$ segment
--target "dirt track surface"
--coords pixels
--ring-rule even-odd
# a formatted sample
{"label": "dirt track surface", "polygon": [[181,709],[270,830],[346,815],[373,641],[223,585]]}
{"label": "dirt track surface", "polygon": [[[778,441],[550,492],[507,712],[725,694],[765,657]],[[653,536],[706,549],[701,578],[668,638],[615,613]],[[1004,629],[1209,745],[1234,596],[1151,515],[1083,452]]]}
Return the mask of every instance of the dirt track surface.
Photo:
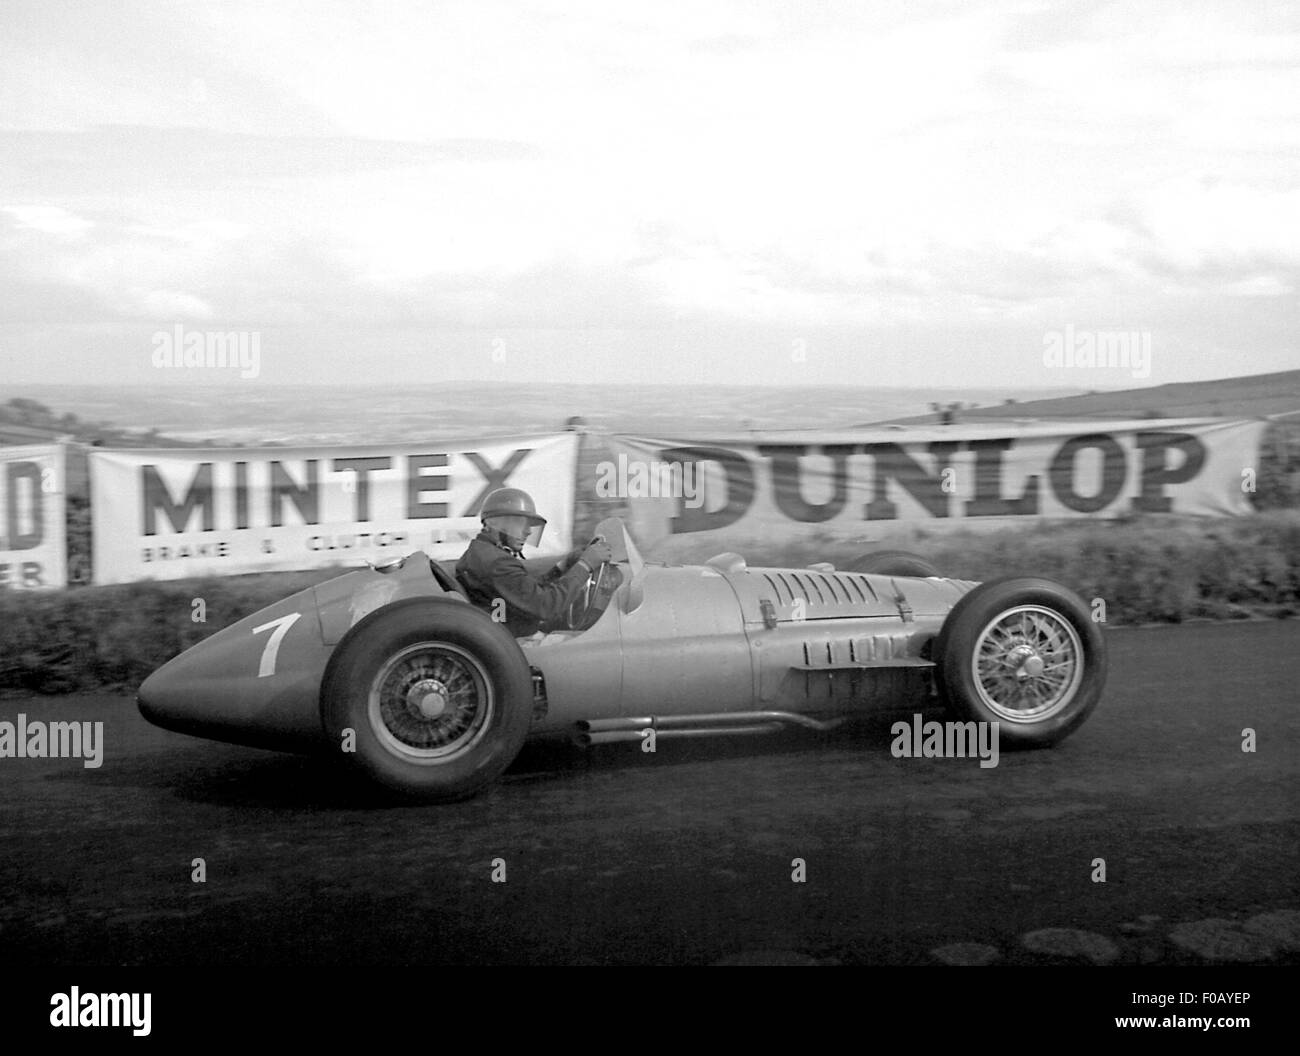
{"label": "dirt track surface", "polygon": [[[1300,622],[1110,630],[1111,677],[1102,703],[1086,725],[1056,750],[1002,754],[995,769],[968,759],[897,759],[889,751],[894,712],[841,735],[661,743],[653,756],[631,744],[582,749],[531,744],[500,785],[469,802],[429,808],[376,803],[323,762],[202,741],[151,728],[126,694],[0,699],[0,719],[104,721],[106,752],[98,770],[74,761],[0,758],[0,963],[52,965],[184,964],[721,963],[919,964],[948,962],[1194,964],[1211,962],[1300,963]],[[1258,751],[1242,752],[1244,727],[1256,730]],[[806,883],[791,882],[794,858],[806,861]],[[192,859],[206,862],[206,883],[192,882]],[[1092,882],[1096,858],[1105,859],[1106,883]],[[492,882],[494,859],[504,859],[506,881]]]}

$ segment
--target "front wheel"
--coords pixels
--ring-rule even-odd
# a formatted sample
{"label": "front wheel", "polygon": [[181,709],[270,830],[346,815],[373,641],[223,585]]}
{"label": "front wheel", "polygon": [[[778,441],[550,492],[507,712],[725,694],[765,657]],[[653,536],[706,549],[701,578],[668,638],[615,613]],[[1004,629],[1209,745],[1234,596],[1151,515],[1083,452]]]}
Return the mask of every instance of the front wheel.
{"label": "front wheel", "polygon": [[963,719],[998,723],[1002,744],[1043,747],[1057,742],[1079,727],[1097,704],[1106,680],[1107,658],[1101,632],[1084,603],[1073,592],[1046,579],[1014,578],[984,583],[970,591],[952,608],[933,648],[939,692],[950,710]]}
{"label": "front wheel", "polygon": [[515,758],[527,734],[531,718],[532,672],[514,640],[504,628],[470,605],[448,599],[422,598],[402,600],[375,612],[351,629],[334,652],[322,688],[322,718],[327,737],[348,763],[391,791],[428,801],[454,800],[473,794],[497,778]]}

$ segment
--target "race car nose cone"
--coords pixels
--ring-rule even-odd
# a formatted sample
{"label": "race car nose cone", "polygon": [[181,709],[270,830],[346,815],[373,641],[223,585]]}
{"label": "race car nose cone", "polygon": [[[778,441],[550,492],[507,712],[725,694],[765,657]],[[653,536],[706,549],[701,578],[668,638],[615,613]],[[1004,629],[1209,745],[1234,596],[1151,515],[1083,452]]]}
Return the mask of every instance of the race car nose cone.
{"label": "race car nose cone", "polygon": [[181,655],[147,677],[137,690],[136,702],[141,715],[151,723],[160,727],[178,732],[205,734],[209,728],[209,724],[221,714],[221,700],[211,680],[201,678],[190,657]]}
{"label": "race car nose cone", "polygon": [[178,694],[175,691],[175,679],[163,668],[146,678],[137,691],[136,702],[140,711],[145,718],[156,725],[165,726],[172,715]]}

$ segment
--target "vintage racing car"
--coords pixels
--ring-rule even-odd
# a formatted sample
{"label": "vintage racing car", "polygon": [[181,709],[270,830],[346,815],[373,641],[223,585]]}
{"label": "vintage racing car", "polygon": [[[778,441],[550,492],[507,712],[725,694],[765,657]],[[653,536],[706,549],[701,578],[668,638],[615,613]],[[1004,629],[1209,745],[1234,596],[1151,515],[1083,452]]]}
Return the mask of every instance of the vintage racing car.
{"label": "vintage racing car", "polygon": [[584,744],[661,737],[756,733],[793,725],[826,730],[873,709],[927,706],[936,695],[960,721],[998,722],[1002,745],[1051,745],[1075,730],[1098,703],[1107,672],[1101,631],[1078,596],[1047,579],[1013,578],[980,584],[940,577],[919,559],[900,553],[875,554],[859,571],[835,571],[828,563],[795,570],[751,567],[737,554],[722,554],[697,567],[646,563],[621,522],[611,518],[597,529],[610,542],[614,560],[595,571],[559,629],[516,641],[500,622],[468,602],[451,573],[420,551],[382,566],[353,571],[282,600],[210,636],[164,665],[140,686],[137,703],[146,719],[167,729],[241,744],[295,751],[330,751],[391,790],[430,801],[473,794],[503,774],[529,735],[568,734]]}

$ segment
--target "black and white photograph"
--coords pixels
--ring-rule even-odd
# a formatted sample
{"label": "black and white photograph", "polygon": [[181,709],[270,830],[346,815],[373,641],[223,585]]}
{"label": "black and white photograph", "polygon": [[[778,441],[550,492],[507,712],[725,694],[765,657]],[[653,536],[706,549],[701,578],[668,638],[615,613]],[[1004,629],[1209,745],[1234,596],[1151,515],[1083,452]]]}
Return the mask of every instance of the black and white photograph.
{"label": "black and white photograph", "polygon": [[[1281,1027],[1300,942],[1300,8],[1285,2],[626,0],[4,0],[0,5],[0,963],[0,1037],[186,1043],[293,1009],[326,1039],[343,1004],[365,1009],[365,1039],[448,1015],[507,1020],[520,1005],[458,971],[475,968],[816,967],[838,969],[887,1010],[957,1038],[996,1008],[1001,1039],[1213,1036],[1225,1047]],[[528,975],[519,988],[558,1017],[589,1004],[644,1013],[642,981]],[[786,976],[772,986],[773,1014],[796,1015]]]}

